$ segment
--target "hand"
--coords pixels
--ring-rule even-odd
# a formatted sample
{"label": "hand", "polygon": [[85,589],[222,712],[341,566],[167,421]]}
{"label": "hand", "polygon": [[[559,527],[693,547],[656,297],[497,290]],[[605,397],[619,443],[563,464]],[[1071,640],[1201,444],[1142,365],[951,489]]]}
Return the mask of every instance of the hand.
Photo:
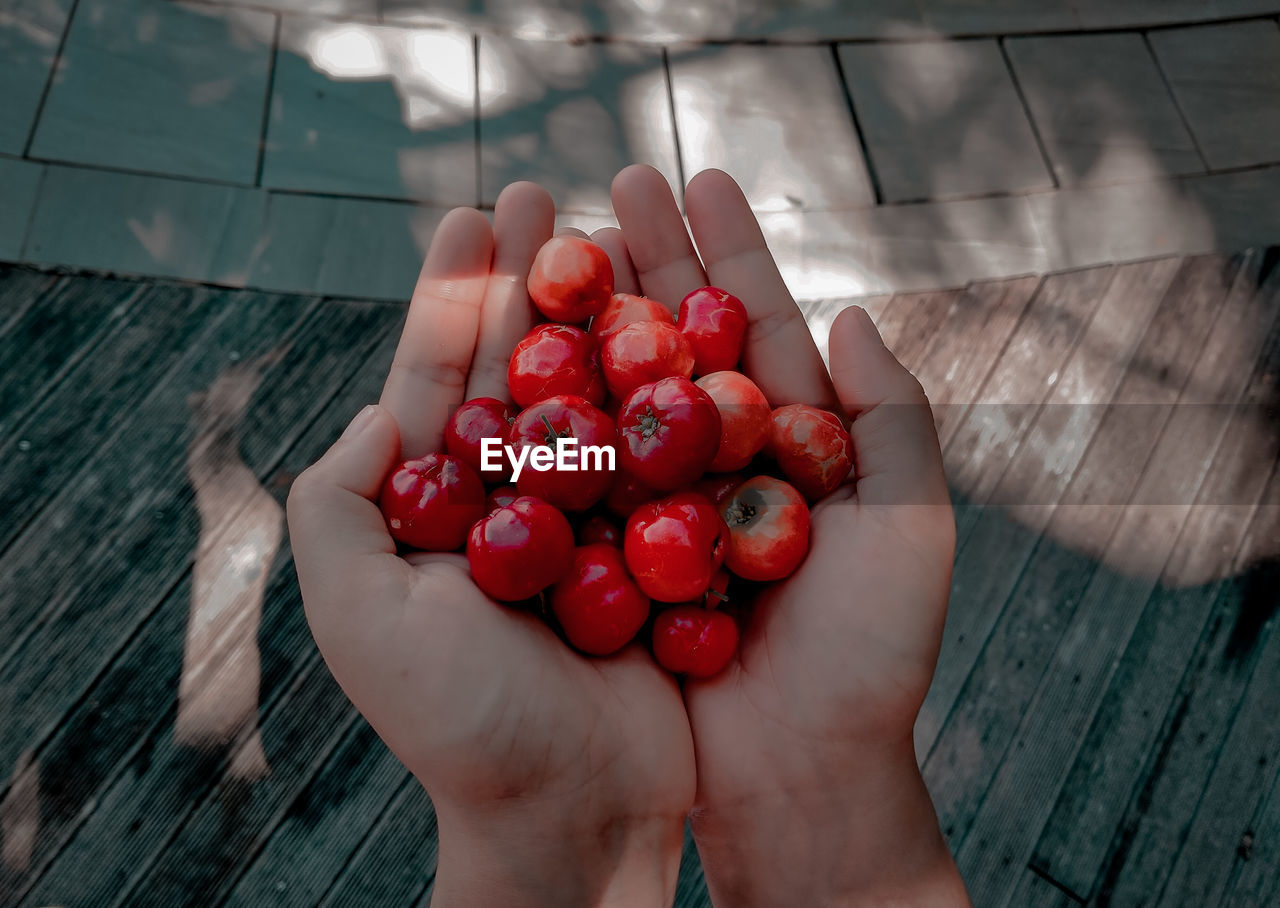
{"label": "hand", "polygon": [[614,205],[622,231],[603,231],[595,238],[610,251],[621,290],[643,293],[674,307],[689,290],[710,283],[741,297],[751,317],[742,366],[775,406],[800,401],[850,415],[858,480],[838,490],[813,509],[812,548],[802,568],[755,601],[744,625],[739,655],[726,671],[710,681],[687,683],[684,692],[697,752],[698,797],[691,819],[711,894],[721,904],[965,904],[966,899],[914,760],[911,729],[936,667],[956,536],[934,423],[922,388],[885,347],[865,311],[852,307],[837,318],[830,331],[830,375],[768,251],[756,221],[738,186],[723,173],[709,170],[693,178],[686,191],[686,213],[702,259],[696,255],[664,179],[649,167],[624,170],[614,182]]}
{"label": "hand", "polygon": [[507,187],[497,202],[494,227],[476,210],[456,209],[441,222],[427,256],[380,404],[361,413],[338,442],[294,483],[287,511],[298,577],[313,635],[336,680],[387,744],[423,784],[437,809],[441,854],[434,890],[434,904],[670,904],[674,894],[685,817],[695,795],[692,740],[678,687],[636,644],[612,659],[584,659],[565,645],[536,617],[495,603],[474,587],[463,555],[398,555],[375,500],[384,477],[401,459],[443,449],[443,430],[453,407],[476,395],[507,399],[506,364],[516,343],[534,323],[524,285],[534,254],[552,232],[554,209],[547,192],[528,182]]}

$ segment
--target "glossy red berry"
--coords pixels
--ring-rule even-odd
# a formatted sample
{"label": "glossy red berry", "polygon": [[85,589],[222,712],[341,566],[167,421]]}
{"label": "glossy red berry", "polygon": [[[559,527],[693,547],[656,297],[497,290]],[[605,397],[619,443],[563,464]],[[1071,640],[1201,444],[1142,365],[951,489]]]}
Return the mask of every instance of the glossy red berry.
{"label": "glossy red berry", "polygon": [[651,604],[627,571],[621,550],[605,543],[597,543],[576,548],[569,571],[551,590],[551,606],[570,643],[585,653],[604,656],[616,652],[632,640],[647,620]]}
{"label": "glossy red berry", "polygon": [[819,500],[837,488],[848,478],[853,467],[853,449],[850,435],[840,418],[834,413],[804,404],[791,404],[772,410],[770,438],[766,450],[775,460],[790,482],[811,501]]}
{"label": "glossy red berry", "polygon": [[569,325],[543,324],[532,329],[516,346],[508,366],[508,385],[513,398],[519,406],[526,407],[552,396],[567,394],[582,397],[597,407],[604,402],[606,390],[597,341],[581,329]]}
{"label": "glossy red berry", "polygon": [[598,543],[604,543],[621,549],[623,544],[622,530],[614,522],[603,516],[597,515],[586,519],[578,528],[577,537],[578,545],[583,546]]}
{"label": "glossy red berry", "polygon": [[701,477],[716,455],[720,441],[720,417],[713,399],[685,377],[670,377],[638,388],[624,401],[617,418],[619,438],[619,466],[653,489],[666,491],[682,487]]}
{"label": "glossy red berry", "polygon": [[[511,427],[510,444],[513,454],[521,464],[516,483],[521,494],[538,497],[559,508],[576,511],[584,510],[602,499],[612,486],[617,462],[617,435],[614,423],[606,414],[580,397],[559,394],[522,410]],[[557,460],[548,468],[540,470],[537,458],[553,455]],[[565,469],[559,468],[562,459]]]}
{"label": "glossy red berry", "polygon": [[674,318],[671,312],[661,303],[646,297],[616,291],[602,312],[591,321],[590,333],[602,342],[609,336],[627,325],[637,321],[657,321],[670,325],[674,324]]}
{"label": "glossy red berry", "polygon": [[402,464],[385,479],[380,495],[380,505],[392,537],[401,543],[426,551],[454,551],[462,546],[472,525],[484,515],[484,487],[477,474],[458,457],[442,454],[430,454]]}
{"label": "glossy red berry", "polygon": [[466,553],[473,578],[477,586],[490,597],[503,602],[518,602],[529,598],[560,580],[568,571],[573,559],[573,534],[569,522],[559,510],[537,498],[522,496],[506,507],[502,507],[475,523],[468,537]]}
{"label": "glossy red berry", "polygon": [[745,307],[737,297],[721,289],[708,286],[691,291],[681,302],[677,319],[677,326],[691,344],[695,357],[695,374],[704,375],[717,371],[734,369],[741,357],[749,319]]}
{"label": "glossy red berry", "polygon": [[759,581],[779,580],[788,576],[803,562],[808,550],[810,523],[810,514],[805,500],[796,489],[787,483],[769,476],[757,476],[741,484],[719,508],[730,535],[724,563],[733,573],[745,579]]}
{"label": "glossy red berry", "polygon": [[683,492],[639,506],[629,519],[624,536],[624,549],[626,564],[642,590],[653,599],[665,602],[683,602],[701,596],[708,587],[725,556],[726,529],[714,505],[703,496],[690,492]]}
{"label": "glossy red berry", "polygon": [[747,376],[735,371],[720,371],[705,375],[696,382],[697,386],[707,392],[715,402],[721,418],[721,436],[717,454],[708,468],[713,472],[731,472],[745,468],[770,439],[772,424],[769,404],[763,392]]}
{"label": "glossy red berry", "polygon": [[668,671],[696,678],[712,677],[727,667],[737,650],[739,638],[736,622],[728,613],[694,606],[679,606],[661,611],[655,618],[653,634],[653,650],[656,661]]}
{"label": "glossy red berry", "polygon": [[500,481],[509,475],[509,470],[505,466],[495,470],[484,470],[482,462],[482,443],[485,438],[506,439],[515,414],[505,402],[491,397],[479,397],[466,402],[455,410],[446,427],[445,442],[448,453],[461,459],[487,482]]}
{"label": "glossy red berry", "polygon": [[547,319],[564,323],[580,323],[602,311],[613,292],[614,274],[608,254],[602,248],[586,239],[569,235],[560,235],[549,239],[539,250],[531,266],[527,281],[527,289],[532,302]]}
{"label": "glossy red berry", "polygon": [[694,363],[693,351],[685,337],[669,323],[654,321],[635,321],[611,334],[603,343],[601,360],[608,391],[616,397],[623,398],[639,386],[671,376],[688,378],[692,375]]}

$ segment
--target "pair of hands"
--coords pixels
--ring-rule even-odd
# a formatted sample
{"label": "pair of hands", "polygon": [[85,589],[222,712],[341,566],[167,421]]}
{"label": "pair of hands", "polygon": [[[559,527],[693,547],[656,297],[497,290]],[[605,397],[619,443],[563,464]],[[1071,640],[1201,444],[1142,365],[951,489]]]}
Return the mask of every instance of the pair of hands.
{"label": "pair of hands", "polygon": [[398,555],[376,503],[381,481],[400,459],[443,448],[443,430],[454,407],[475,395],[505,398],[509,354],[535,321],[524,283],[534,255],[553,230],[553,200],[534,183],[514,183],[498,198],[493,224],[473,209],[456,209],[443,220],[428,252],[379,406],[363,410],[336,444],[295,482],[288,505],[291,540],[306,611],[317,644],[343,690],[433,798],[441,834],[435,904],[670,904],[675,890],[685,816],[689,817],[713,900],[725,904],[964,904],[966,899],[914,760],[911,728],[936,666],[954,550],[954,527],[933,420],[921,387],[884,346],[866,311],[850,307],[831,325],[829,374],[741,191],[725,173],[705,170],[689,183],[685,202],[698,256],[665,179],[652,168],[633,165],[615,178],[612,202],[620,225],[592,236],[611,256],[618,291],[641,293],[674,307],[693,288],[713,283],[741,297],[751,317],[742,366],[775,406],[800,401],[850,414],[858,477],[813,509],[812,550],[800,570],[755,602],[743,627],[739,657],[717,678],[678,686],[637,643],[610,659],[588,659],[573,652],[536,617],[493,603],[474,586],[462,555]]}

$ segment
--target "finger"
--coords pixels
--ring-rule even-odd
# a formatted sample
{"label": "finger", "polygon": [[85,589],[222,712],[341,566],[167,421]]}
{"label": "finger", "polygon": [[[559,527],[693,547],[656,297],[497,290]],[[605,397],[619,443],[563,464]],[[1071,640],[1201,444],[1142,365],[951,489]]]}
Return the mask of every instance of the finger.
{"label": "finger", "polygon": [[555,236],[573,236],[585,239],[589,239],[588,235],[578,227],[567,226],[561,226],[555,229]]}
{"label": "finger", "polygon": [[291,545],[302,594],[309,608],[349,604],[360,577],[370,576],[367,569],[371,562],[400,563],[395,556],[396,548],[376,501],[383,481],[399,460],[400,436],[396,422],[388,410],[375,404],[362,410],[326,454],[295,480],[288,496],[287,513]]}
{"label": "finger", "polygon": [[742,361],[743,371],[758,384],[773,406],[800,403],[835,409],[839,404],[818,348],[769,251],[757,220],[740,188],[725,172],[707,169],[694,177],[686,189],[686,202],[691,228],[707,268],[708,282],[737,296],[745,305],[750,319]]}
{"label": "finger", "polygon": [[473,209],[458,208],[448,213],[438,226],[412,296],[405,325],[380,401],[399,424],[403,456],[407,458],[443,449],[443,430],[452,411],[461,402],[477,338],[480,311],[487,283],[493,251],[493,231],[484,215]]}
{"label": "finger", "polygon": [[541,246],[551,237],[555,214],[553,199],[542,187],[530,182],[518,182],[505,187],[495,204],[493,264],[480,312],[479,335],[463,400],[486,396],[511,402],[507,380],[508,362],[516,345],[535,324],[536,312],[527,294],[527,279],[533,260]]}
{"label": "finger", "polygon": [[632,294],[640,294],[640,285],[622,231],[616,227],[604,227],[596,230],[591,236],[591,240],[604,249],[609,256],[614,274],[614,291]]}
{"label": "finger", "polygon": [[919,382],[894,356],[884,344],[868,313],[860,307],[852,306],[842,311],[831,325],[829,341],[832,377],[841,402],[853,419],[851,430],[859,503],[874,505],[913,504],[944,505],[949,503],[939,443],[929,402]]}
{"label": "finger", "polygon": [[674,313],[685,295],[707,283],[706,276],[665,177],[649,165],[632,165],[619,172],[612,184],[612,202],[643,294],[664,304]]}

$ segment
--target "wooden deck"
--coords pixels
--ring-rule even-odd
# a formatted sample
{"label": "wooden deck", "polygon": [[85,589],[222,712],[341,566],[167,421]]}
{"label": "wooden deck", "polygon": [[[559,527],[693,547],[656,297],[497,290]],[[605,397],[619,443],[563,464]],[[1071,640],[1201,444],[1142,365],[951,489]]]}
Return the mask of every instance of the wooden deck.
{"label": "wooden deck", "polygon": [[[397,305],[0,269],[0,905],[423,905],[430,897],[436,827],[428,799],[345,700],[315,651],[303,616],[282,523],[289,481],[325,449],[360,405],[377,398],[403,313]],[[934,400],[956,503],[960,539],[943,660],[918,725],[918,752],[945,831],[978,905],[1265,905],[1280,902],[1280,637],[1273,615],[1280,600],[1280,256],[1272,252],[1166,259],[973,285],[965,290],[861,299]],[[708,904],[695,855],[688,842],[677,905]],[[816,325],[850,300],[809,306]]]}

